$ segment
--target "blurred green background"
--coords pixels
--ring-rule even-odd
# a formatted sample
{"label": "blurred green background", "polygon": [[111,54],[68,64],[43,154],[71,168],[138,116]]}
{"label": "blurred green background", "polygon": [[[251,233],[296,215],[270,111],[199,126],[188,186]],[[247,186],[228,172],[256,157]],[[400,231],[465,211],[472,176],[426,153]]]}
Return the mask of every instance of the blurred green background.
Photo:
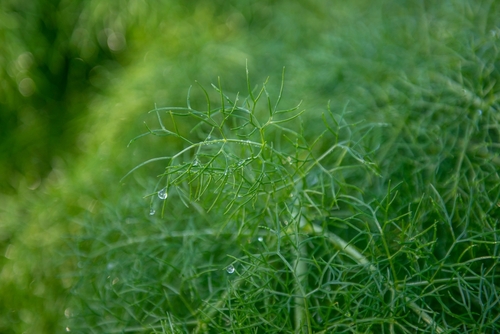
{"label": "blurred green background", "polygon": [[[400,121],[409,116],[410,85],[427,88],[443,75],[442,85],[454,90],[448,79],[462,78],[461,86],[473,91],[488,85],[498,70],[497,49],[500,32],[498,4],[494,1],[397,1],[393,0],[319,1],[221,1],[120,0],[116,1],[79,0],[53,1],[44,0],[26,1],[4,0],[0,9],[0,247],[0,333],[37,332],[62,332],[67,316],[68,291],[77,282],[73,274],[78,265],[68,255],[69,235],[78,233],[81,217],[99,214],[106,206],[130,206],[130,215],[137,215],[137,203],[125,194],[119,180],[127,171],[145,158],[175,148],[150,145],[126,148],[128,141],[144,130],[143,122],[146,112],[155,106],[184,106],[188,88],[197,81],[207,87],[220,76],[227,94],[245,91],[245,63],[255,84],[269,77],[277,90],[282,69],[286,67],[286,98],[292,105],[303,99],[303,107],[311,111],[311,118],[318,116],[330,99],[332,110],[342,109],[347,102],[360,118],[378,122]],[[194,104],[202,97],[193,96]]]}

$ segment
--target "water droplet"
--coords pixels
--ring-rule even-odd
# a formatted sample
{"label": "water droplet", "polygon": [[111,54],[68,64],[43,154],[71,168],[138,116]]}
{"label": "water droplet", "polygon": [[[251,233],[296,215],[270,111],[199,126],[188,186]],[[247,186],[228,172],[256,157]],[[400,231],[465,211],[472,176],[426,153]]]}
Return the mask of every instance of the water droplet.
{"label": "water droplet", "polygon": [[235,271],[235,269],[233,265],[229,265],[231,266],[228,266],[226,270],[229,274],[233,274]]}
{"label": "water droplet", "polygon": [[163,200],[165,200],[167,197],[168,196],[166,187],[162,189],[158,192],[158,197]]}
{"label": "water droplet", "polygon": [[478,109],[477,112],[479,115],[482,115],[483,111],[480,109]]}
{"label": "water droplet", "polygon": [[155,214],[156,210],[155,212],[155,209],[151,208],[149,212],[149,216],[150,214],[151,216]]}
{"label": "water droplet", "polygon": [[72,330],[68,327],[66,327],[66,331],[69,332]]}
{"label": "water droplet", "polygon": [[195,167],[198,167],[200,164],[200,162],[198,158],[195,158],[192,165]]}
{"label": "water droplet", "polygon": [[259,242],[263,242],[264,240],[265,239],[261,236],[259,236],[258,239]]}

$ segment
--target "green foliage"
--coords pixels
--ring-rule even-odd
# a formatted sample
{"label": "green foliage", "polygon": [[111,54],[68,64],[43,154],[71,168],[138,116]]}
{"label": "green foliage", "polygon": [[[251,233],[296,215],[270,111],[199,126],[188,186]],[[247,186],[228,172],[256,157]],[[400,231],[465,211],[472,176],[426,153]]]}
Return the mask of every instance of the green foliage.
{"label": "green foliage", "polygon": [[[50,2],[40,0],[27,4],[7,1],[0,11],[0,39],[5,46],[0,57],[0,171],[0,295],[0,332],[31,332],[141,332],[355,332],[409,333],[418,332],[498,332],[498,218],[500,214],[499,162],[499,5],[494,1],[401,2],[397,1],[193,1],[186,4],[164,0],[153,3],[133,0],[113,1]],[[255,80],[270,76],[263,86],[253,86],[243,70],[246,60]],[[284,65],[287,70],[286,88],[277,80]],[[141,121],[146,121],[146,132],[126,149],[127,142],[145,129]],[[189,90],[187,104],[185,90],[195,79],[202,83]],[[168,196],[164,201],[157,197],[164,188]],[[138,163],[138,169],[119,182]]]}
{"label": "green foliage", "polygon": [[[370,148],[381,137],[376,128],[395,128],[389,124],[353,122],[347,108],[343,112],[324,111],[321,126],[306,127],[303,120],[307,116],[297,107],[281,109],[283,82],[275,100],[268,93],[267,84],[253,89],[247,76],[248,95],[244,98],[227,96],[220,85],[212,85],[218,99],[217,106],[211,99],[211,93],[201,88],[206,100],[206,110],[192,108],[189,94],[186,107],[160,107],[150,112],[159,125],[135,139],[150,135],[182,145],[177,153],[150,159],[131,170],[130,174],[149,164],[164,164],[164,168],[150,197],[150,217],[133,223],[125,221],[88,228],[79,254],[85,265],[76,293],[86,307],[76,307],[72,328],[92,328],[107,332],[117,331],[210,332],[234,331],[239,332],[411,332],[484,331],[496,329],[496,266],[499,259],[494,247],[498,233],[497,220],[491,213],[496,208],[500,194],[498,185],[490,185],[491,169],[484,174],[479,164],[468,167],[465,174],[460,169],[468,151],[460,145],[441,147],[427,140],[430,149],[439,149],[439,168],[450,166],[458,175],[431,170],[435,178],[423,181],[427,171],[405,165],[408,153],[415,154],[423,148],[406,141],[414,122],[401,124],[407,128],[393,144],[399,146],[389,152]],[[490,142],[481,127],[492,127],[492,119],[474,109],[472,114],[440,134],[445,142],[459,129],[470,135],[465,143]],[[390,163],[381,172],[371,160],[381,154],[401,164],[389,173]],[[481,195],[467,187],[473,180],[484,190]],[[179,131],[180,121],[190,124],[190,131]],[[451,164],[442,159],[441,155],[456,161]],[[407,178],[397,177],[401,170],[408,174]],[[472,181],[460,175],[475,175]],[[432,152],[422,158],[434,159]],[[499,158],[490,155],[490,163]],[[473,132],[480,137],[472,140]]]}
{"label": "green foliage", "polygon": [[[264,312],[278,313],[284,319],[289,316],[290,308],[282,309],[284,303],[304,288],[293,280],[299,275],[291,264],[298,255],[293,253],[301,248],[303,230],[312,226],[304,224],[329,214],[337,206],[339,191],[358,193],[355,180],[359,166],[374,171],[374,165],[364,157],[365,152],[359,141],[371,127],[348,124],[345,113],[335,114],[328,109],[323,116],[324,130],[315,134],[306,130],[300,119],[302,112],[298,107],[280,109],[284,81],[275,102],[267,92],[266,84],[254,91],[247,77],[248,95],[242,101],[225,95],[220,85],[213,87],[219,96],[219,107],[212,106],[208,92],[202,89],[206,99],[207,109],[203,111],[193,109],[189,95],[186,108],[156,108],[153,112],[159,124],[159,129],[148,128],[148,134],[182,142],[183,148],[174,155],[150,159],[131,171],[150,163],[166,162],[165,171],[160,175],[155,192],[151,196],[151,217],[160,201],[161,218],[152,218],[147,229],[141,224],[141,236],[127,242],[106,224],[88,232],[87,240],[100,236],[83,254],[82,260],[95,269],[84,267],[84,272],[96,270],[97,277],[92,279],[104,282],[111,278],[108,271],[115,272],[115,263],[126,268],[133,265],[131,261],[140,261],[140,273],[135,271],[130,275],[113,277],[111,285],[120,284],[119,291],[112,288],[120,297],[116,299],[118,309],[127,300],[139,300],[141,280],[134,280],[131,276],[148,274],[152,299],[147,303],[154,303],[157,311],[147,312],[149,326],[157,327],[164,320],[161,314],[167,312],[175,318],[185,318],[183,322],[214,322],[215,310],[222,316],[220,325],[233,316],[221,311],[226,305],[228,284],[239,287],[244,285],[250,290],[246,293],[260,300],[275,299]],[[114,308],[111,312],[116,319],[102,326],[102,330],[107,331],[126,323],[130,326],[145,325],[140,319],[145,319],[140,301],[132,317]],[[146,242],[145,248],[129,259],[124,259],[123,255],[148,239],[150,235],[156,235],[163,246]],[[195,121],[190,132],[180,133],[176,122],[187,118]],[[224,270],[234,265],[242,277],[231,283],[227,280]],[[282,271],[284,281],[272,282],[276,270]],[[105,316],[97,303],[91,309],[101,318]],[[183,296],[182,288],[190,290],[191,297]],[[156,266],[160,257],[166,272]],[[268,331],[278,330],[269,324],[262,328]],[[228,243],[216,243],[219,238],[229,238]],[[274,289],[262,294],[264,286]],[[92,327],[99,326],[90,316]],[[248,299],[244,305],[251,305],[255,302]],[[97,286],[99,297],[105,293]],[[189,243],[189,247],[181,246],[178,242]],[[145,254],[151,254],[146,261],[141,257]],[[215,307],[205,299],[214,299]],[[227,259],[225,254],[232,254],[232,259]],[[289,320],[286,329],[294,324]],[[317,247],[324,247],[324,239]],[[260,282],[267,281],[263,287]]]}

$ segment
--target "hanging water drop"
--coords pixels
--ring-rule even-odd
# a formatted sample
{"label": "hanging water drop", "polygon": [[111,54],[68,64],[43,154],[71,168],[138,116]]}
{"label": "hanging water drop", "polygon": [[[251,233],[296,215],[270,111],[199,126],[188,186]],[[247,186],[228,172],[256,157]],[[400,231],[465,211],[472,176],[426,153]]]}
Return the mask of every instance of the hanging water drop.
{"label": "hanging water drop", "polygon": [[229,265],[226,270],[229,274],[233,274],[235,271],[235,269],[233,265]]}
{"label": "hanging water drop", "polygon": [[166,187],[162,189],[158,192],[158,196],[161,200],[165,200],[167,197],[168,196]]}
{"label": "hanging water drop", "polygon": [[258,239],[259,242],[263,242],[264,240],[265,239],[261,236],[259,236]]}
{"label": "hanging water drop", "polygon": [[150,214],[151,216],[155,214],[155,209],[153,208],[151,208],[149,212],[149,216]]}

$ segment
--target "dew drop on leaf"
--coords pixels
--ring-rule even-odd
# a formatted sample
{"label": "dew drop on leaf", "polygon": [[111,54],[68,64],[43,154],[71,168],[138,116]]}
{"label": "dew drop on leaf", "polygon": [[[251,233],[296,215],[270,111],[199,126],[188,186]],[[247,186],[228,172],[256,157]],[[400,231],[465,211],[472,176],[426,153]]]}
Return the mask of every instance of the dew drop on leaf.
{"label": "dew drop on leaf", "polygon": [[261,236],[259,236],[258,239],[259,242],[263,242],[264,240],[265,239]]}
{"label": "dew drop on leaf", "polygon": [[151,216],[155,214],[155,209],[151,208],[149,212],[149,216],[150,214]]}
{"label": "dew drop on leaf", "polygon": [[162,200],[165,200],[166,199],[168,195],[167,193],[167,189],[165,188],[161,189],[158,193],[158,197]]}
{"label": "dew drop on leaf", "polygon": [[226,270],[229,274],[233,274],[235,271],[235,269],[233,265],[229,265],[231,266],[228,266]]}

